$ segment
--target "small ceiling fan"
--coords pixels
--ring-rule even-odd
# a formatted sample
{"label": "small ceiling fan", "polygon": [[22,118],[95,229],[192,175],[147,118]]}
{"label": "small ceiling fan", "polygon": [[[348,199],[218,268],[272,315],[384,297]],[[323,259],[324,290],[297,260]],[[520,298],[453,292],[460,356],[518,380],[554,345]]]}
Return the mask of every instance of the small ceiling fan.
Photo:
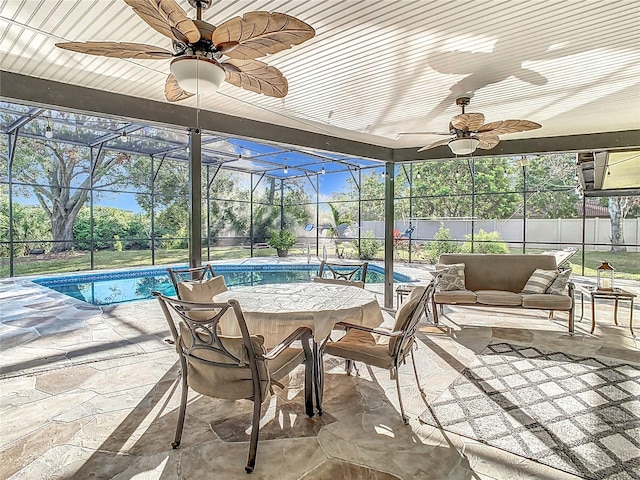
{"label": "small ceiling fan", "polygon": [[461,106],[462,113],[453,117],[449,125],[449,132],[413,132],[403,133],[399,135],[446,135],[450,137],[420,148],[418,152],[433,148],[447,143],[455,155],[465,155],[473,153],[478,148],[487,150],[494,148],[500,141],[499,134],[513,133],[541,128],[540,124],[527,120],[507,120],[484,123],[486,117],[481,113],[465,113],[465,108],[470,102],[470,97],[461,97],[456,100],[456,105]]}
{"label": "small ceiling fan", "polygon": [[[204,84],[215,91],[223,80],[247,90],[278,98],[284,98],[289,90],[287,80],[278,69],[255,59],[287,49],[304,42],[315,35],[314,29],[303,21],[283,13],[258,11],[246,13],[241,17],[235,17],[221,24],[217,27],[202,20],[202,11],[210,7],[213,0],[187,0],[197,11],[196,19],[189,18],[184,10],[173,0],[124,0],[148,25],[172,40],[173,52],[158,46],[128,42],[70,42],[56,43],[57,47],[75,52],[118,58],[149,59],[173,59],[170,66],[171,72],[165,83],[165,97],[171,102],[179,101],[193,96]],[[222,56],[230,57],[223,61]]]}

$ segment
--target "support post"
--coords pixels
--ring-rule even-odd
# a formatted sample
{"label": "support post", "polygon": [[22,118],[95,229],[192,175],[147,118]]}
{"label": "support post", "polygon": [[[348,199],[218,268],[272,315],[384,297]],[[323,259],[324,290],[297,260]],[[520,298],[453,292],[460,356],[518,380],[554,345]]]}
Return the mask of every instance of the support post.
{"label": "support post", "polygon": [[202,244],[201,225],[202,221],[201,196],[201,131],[197,128],[190,128],[189,131],[189,264],[191,268],[199,267],[202,262]]}
{"label": "support post", "polygon": [[384,305],[388,308],[393,308],[393,234],[395,221],[394,206],[394,162],[387,162],[385,165],[385,245],[384,250],[385,254],[384,263],[384,275],[385,279],[384,294]]}

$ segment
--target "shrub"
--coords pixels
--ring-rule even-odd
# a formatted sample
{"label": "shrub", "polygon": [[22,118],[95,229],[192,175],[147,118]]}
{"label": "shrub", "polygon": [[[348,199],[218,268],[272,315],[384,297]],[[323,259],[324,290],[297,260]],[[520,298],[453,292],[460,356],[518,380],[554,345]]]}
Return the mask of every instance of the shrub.
{"label": "shrub", "polygon": [[[500,233],[496,231],[490,232],[486,232],[482,229],[473,236],[473,253],[482,253],[505,254],[510,252],[508,247],[501,237]],[[471,246],[471,235],[468,234],[464,236],[466,241],[462,247],[462,252],[469,253],[472,251]]]}
{"label": "shrub", "polygon": [[459,244],[451,239],[449,228],[445,228],[442,222],[439,229],[434,236],[434,240],[427,245],[425,251],[425,256],[428,261],[433,264],[437,263],[439,256],[443,253],[456,253],[460,251],[460,247]]}
{"label": "shrub", "polygon": [[271,237],[268,241],[268,245],[279,250],[287,250],[293,246],[296,242],[296,238],[294,234],[287,230],[273,230]]}
{"label": "shrub", "polygon": [[114,251],[119,251],[119,252],[123,250],[123,245],[121,240],[120,239],[119,235],[115,234],[113,237],[114,239],[114,247],[113,245]]}
{"label": "shrub", "polygon": [[370,260],[374,259],[379,249],[383,246],[383,242],[376,240],[372,232],[366,232],[363,236],[360,241],[360,259],[365,260]]}

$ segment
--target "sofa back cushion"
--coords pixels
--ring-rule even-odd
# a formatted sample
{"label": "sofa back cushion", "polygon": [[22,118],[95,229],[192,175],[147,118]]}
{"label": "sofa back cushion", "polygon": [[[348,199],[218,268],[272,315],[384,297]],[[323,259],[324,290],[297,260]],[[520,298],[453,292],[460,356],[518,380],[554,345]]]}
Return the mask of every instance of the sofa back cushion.
{"label": "sofa back cushion", "polygon": [[445,264],[465,263],[465,280],[466,288],[473,291],[482,290],[503,290],[517,293],[521,292],[527,281],[536,268],[551,270],[557,269],[554,255],[524,254],[460,254],[448,253],[441,254],[438,263]]}

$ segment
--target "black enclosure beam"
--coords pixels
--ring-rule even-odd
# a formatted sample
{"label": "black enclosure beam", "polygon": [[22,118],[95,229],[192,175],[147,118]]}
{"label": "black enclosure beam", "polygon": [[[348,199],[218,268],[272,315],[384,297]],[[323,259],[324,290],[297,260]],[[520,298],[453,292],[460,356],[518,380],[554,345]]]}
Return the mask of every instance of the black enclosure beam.
{"label": "black enclosure beam", "polygon": [[155,101],[28,76],[0,70],[2,86],[0,94],[3,99],[42,107],[68,109],[91,114],[96,114],[185,128],[199,128],[206,131],[219,133],[306,147],[385,161],[392,160],[393,150],[389,148],[273,124],[204,110],[198,111],[194,108],[165,102]]}
{"label": "black enclosure beam", "polygon": [[189,149],[190,154],[189,165],[189,264],[191,268],[199,267],[202,262],[202,242],[201,225],[202,221],[201,192],[201,130],[194,128],[189,131]]}
{"label": "black enclosure beam", "polygon": [[[562,153],[595,150],[620,150],[631,149],[640,147],[640,130],[624,130],[611,132],[536,138],[511,140],[503,138],[497,146],[489,150],[476,150],[475,156],[484,158],[496,156],[509,156],[531,154]],[[447,145],[417,153],[417,148],[407,148],[395,149],[393,153],[393,162],[424,160],[436,160],[452,158],[456,158]]]}

